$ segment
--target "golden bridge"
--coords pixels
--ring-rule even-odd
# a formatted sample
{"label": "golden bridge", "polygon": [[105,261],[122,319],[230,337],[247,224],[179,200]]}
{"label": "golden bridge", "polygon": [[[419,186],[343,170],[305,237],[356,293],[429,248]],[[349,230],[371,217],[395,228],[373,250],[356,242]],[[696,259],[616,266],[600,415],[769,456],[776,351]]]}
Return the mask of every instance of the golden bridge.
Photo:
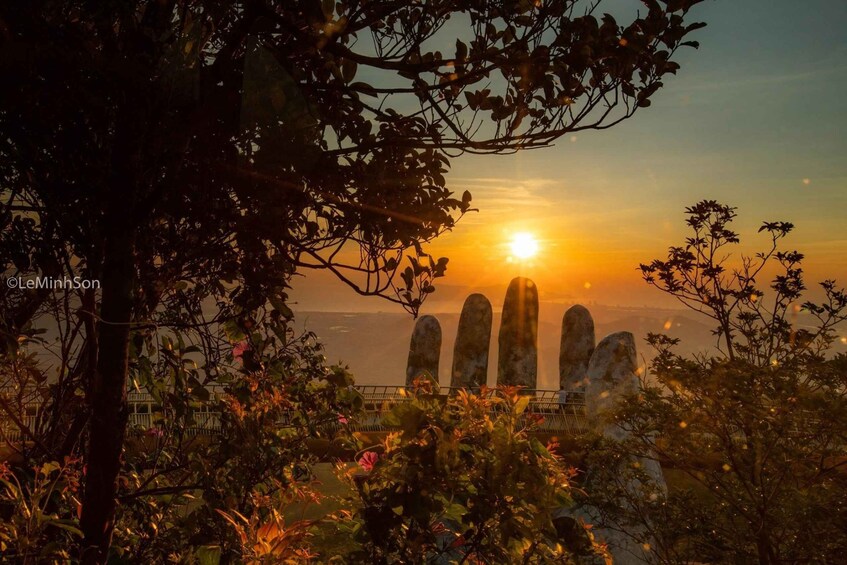
{"label": "golden bridge", "polygon": [[[585,396],[583,391],[531,390],[522,390],[521,394],[531,397],[524,416],[537,415],[535,429],[539,433],[569,437],[581,434],[586,431],[585,406]],[[410,401],[411,397],[406,387],[386,385],[361,385],[353,387],[362,397],[364,408],[345,424],[353,431],[364,432],[384,432],[393,429],[383,423],[383,417],[396,405]],[[16,404],[22,409],[13,417],[4,410],[0,410],[0,443],[25,440],[27,435],[22,429],[34,430],[39,426],[41,405],[36,399]],[[163,423],[163,407],[147,392],[130,391],[128,395],[128,428],[147,431],[155,429]],[[193,423],[188,432],[198,435],[209,435],[220,433],[220,412],[216,411],[214,401],[197,406],[193,414]],[[456,393],[458,389],[442,386],[436,394],[445,397]],[[497,411],[496,404],[491,410]],[[7,400],[5,406],[10,406]]]}

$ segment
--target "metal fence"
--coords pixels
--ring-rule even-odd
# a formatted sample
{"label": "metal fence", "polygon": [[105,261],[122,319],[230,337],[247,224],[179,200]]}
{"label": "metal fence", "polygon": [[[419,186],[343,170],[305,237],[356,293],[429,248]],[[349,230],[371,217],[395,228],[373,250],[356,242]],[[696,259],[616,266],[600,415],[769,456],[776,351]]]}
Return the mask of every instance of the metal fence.
{"label": "metal fence", "polygon": [[[585,418],[585,396],[583,391],[530,390],[525,388],[520,393],[531,398],[521,418],[525,419],[533,415],[540,416],[534,424],[534,430],[569,436],[584,433],[586,429]],[[350,427],[356,431],[373,432],[389,430],[383,423],[383,416],[399,403],[411,401],[410,389],[403,386],[375,385],[361,385],[354,388],[363,396],[364,403],[363,412],[350,422]],[[445,396],[456,394],[462,389],[450,387],[440,387],[434,394]]]}
{"label": "metal fence", "polygon": [[[38,422],[38,411],[41,405],[31,401],[21,405],[17,403],[13,405],[6,405],[14,409],[17,408],[15,416],[27,429],[33,430]],[[21,428],[3,409],[0,409],[0,444],[5,441],[19,441],[22,435]]]}
{"label": "metal fence", "polygon": [[[539,416],[533,424],[538,431],[571,436],[585,432],[585,397],[582,391],[522,390],[521,394],[531,398],[521,418]],[[404,386],[376,385],[362,385],[354,387],[363,397],[363,410],[348,422],[353,431],[374,432],[389,430],[383,423],[383,417],[397,404],[410,401],[412,392]],[[128,424],[130,429],[155,434],[165,422],[165,410],[148,392],[130,391],[127,396],[128,404]],[[188,431],[197,435],[206,435],[219,433],[221,425],[220,412],[215,411],[213,403],[197,406],[193,413],[193,424]],[[0,441],[21,441],[23,433],[17,423],[0,409]],[[41,404],[35,401],[30,401],[19,407],[21,413],[15,415],[23,425],[32,430],[38,423]],[[442,396],[457,394],[460,389],[448,387],[441,387],[432,393]],[[213,396],[221,391],[213,391]]]}

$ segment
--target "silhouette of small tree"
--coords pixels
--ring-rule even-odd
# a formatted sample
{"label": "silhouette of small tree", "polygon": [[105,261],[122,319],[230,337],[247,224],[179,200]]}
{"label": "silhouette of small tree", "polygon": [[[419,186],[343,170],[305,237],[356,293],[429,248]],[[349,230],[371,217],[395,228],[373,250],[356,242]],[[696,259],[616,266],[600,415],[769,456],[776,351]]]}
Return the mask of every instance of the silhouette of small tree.
{"label": "silhouette of small tree", "polygon": [[[794,227],[788,222],[765,222],[759,230],[770,235],[771,247],[751,258],[741,257],[733,269],[729,249],[741,240],[730,228],[736,209],[711,201],[704,201],[686,210],[693,233],[682,247],[671,247],[667,259],[640,266],[646,281],[714,320],[722,354],[685,358],[672,351],[679,340],[652,333],[647,339],[658,351],[642,390],[625,398],[612,418],[629,436],[623,441],[591,440],[585,500],[601,512],[600,524],[628,533],[647,548],[658,564],[698,561],[761,563],[838,562],[847,546],[847,472],[844,448],[847,443],[847,356],[830,354],[837,324],[847,319],[847,295],[832,281],[822,282],[823,302],[800,302],[804,289],[800,253],[781,251],[778,244]],[[670,483],[669,492],[632,464],[633,455],[658,459]],[[767,290],[757,282],[772,265],[776,267]]]}

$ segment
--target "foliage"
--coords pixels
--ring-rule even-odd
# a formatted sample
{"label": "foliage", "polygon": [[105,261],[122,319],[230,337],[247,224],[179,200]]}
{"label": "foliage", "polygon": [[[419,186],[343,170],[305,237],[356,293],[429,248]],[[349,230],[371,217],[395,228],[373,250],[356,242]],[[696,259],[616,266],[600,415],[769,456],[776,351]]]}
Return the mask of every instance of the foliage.
{"label": "foliage", "polygon": [[[17,342],[11,354],[0,361],[0,439],[11,452],[18,451],[24,458],[30,444],[37,448],[44,437],[44,409],[33,414],[27,413],[45,402],[49,397],[49,387],[46,383],[46,376],[40,369],[37,354],[28,351],[25,347],[18,348]],[[23,334],[19,339],[24,346],[33,340]]]}
{"label": "foliage", "polygon": [[0,463],[0,545],[0,555],[6,560],[24,564],[49,563],[64,563],[70,559],[69,550],[83,533],[79,530],[77,510],[79,503],[78,495],[80,472],[78,461],[67,460],[62,463],[48,462],[29,470],[11,469],[7,463]]}
{"label": "foliage", "polygon": [[[82,452],[86,467],[81,523],[86,561],[105,562],[114,525],[126,424],[126,395],[131,355],[150,327],[166,334],[244,319],[270,303],[281,319],[290,314],[286,291],[294,274],[308,268],[329,271],[360,294],[386,297],[415,314],[446,270],[446,258],[432,258],[423,247],[471,209],[471,194],[454,195],[445,179],[451,158],[465,152],[503,153],[547,145],[571,131],[612,126],[648,104],[666,75],[676,73],[675,52],[701,24],[688,24],[688,11],[698,0],[651,0],[633,21],[622,26],[610,15],[595,17],[599,2],[562,0],[543,2],[299,2],[276,0],[149,0],[90,2],[9,2],[0,5],[0,70],[8,87],[0,90],[0,255],[5,277],[70,277],[100,282],[101,288],[34,289],[2,293],[2,338],[10,347],[41,318],[61,327],[58,374],[47,409],[52,438],[38,446],[43,459]],[[453,17],[463,19],[460,38],[445,24]],[[205,342],[210,366],[222,356]],[[451,53],[431,50],[435,43],[450,45]]]}
{"label": "foliage", "polygon": [[[685,23],[694,0],[648,1],[646,13],[623,25],[607,13],[598,19],[599,3],[562,1],[500,5],[476,2],[376,3],[372,2],[300,3],[275,0],[239,3],[204,0],[156,2],[140,1],[83,5],[73,1],[5,5],[0,15],[4,27],[2,69],[13,88],[3,90],[0,116],[3,205],[3,254],[9,274],[78,275],[102,281],[110,236],[129,233],[123,252],[134,254],[135,320],[142,320],[184,280],[208,293],[223,280],[241,283],[230,295],[241,307],[260,305],[268,295],[278,295],[295,269],[328,269],[361,293],[385,296],[415,312],[446,268],[446,260],[430,258],[419,246],[452,226],[470,207],[470,193],[454,197],[444,180],[452,157],[465,152],[498,153],[548,145],[562,135],[586,129],[608,127],[648,105],[665,77],[679,70],[673,56],[699,24]],[[8,297],[15,332],[50,294],[44,291]],[[453,18],[465,21],[462,34],[446,25]],[[430,50],[435,42],[451,46],[450,52]],[[403,263],[403,251],[413,250],[413,264]]]}
{"label": "foliage", "polygon": [[[224,332],[234,344],[232,355],[213,368],[207,365],[199,366],[191,359],[198,350],[184,341],[182,335],[164,339],[157,348],[152,331],[146,346],[149,353],[137,355],[133,375],[160,403],[153,430],[132,430],[119,495],[122,505],[113,548],[115,554],[157,563],[172,555],[193,555],[214,546],[224,559],[265,561],[309,552],[302,536],[292,534],[306,529],[305,524],[282,525],[281,514],[293,503],[317,502],[321,496],[310,487],[310,466],[315,460],[307,442],[331,434],[341,414],[350,414],[361,399],[347,388],[353,380],[343,369],[326,367],[314,334],[295,335],[291,328],[262,318],[228,325]],[[193,429],[218,423],[218,433],[198,436]],[[214,369],[214,379],[203,378]]]}
{"label": "foliage", "polygon": [[[320,345],[312,333],[299,335],[272,313],[215,328],[166,334],[150,328],[135,339],[130,374],[137,389],[152,393],[148,425],[130,428],[125,445],[118,493],[119,513],[112,544],[111,559],[115,562],[165,562],[177,560],[204,563],[235,561],[279,562],[308,555],[307,522],[283,523],[280,516],[290,507],[317,503],[321,496],[312,487],[310,466],[315,460],[308,443],[314,438],[331,437],[341,415],[350,415],[362,399],[348,388],[353,379],[344,369],[326,366]],[[4,470],[2,480],[6,488],[0,499],[4,522],[0,539],[0,559],[13,560],[29,554],[35,562],[73,558],[79,532],[79,463],[37,465],[34,477],[25,465],[32,460],[33,450],[22,449],[16,458],[24,462]],[[204,354],[204,347],[231,351],[220,358]],[[31,361],[26,355],[18,355],[15,366]],[[20,443],[10,441],[9,446],[28,444],[26,435]],[[38,363],[24,366],[33,371],[39,370]]]}
{"label": "foliage", "polygon": [[[729,228],[735,209],[705,201],[687,210],[694,234],[683,247],[672,247],[668,259],[642,267],[646,280],[714,319],[725,355],[687,359],[672,351],[678,340],[655,334],[648,340],[659,351],[651,367],[656,381],[645,382],[642,391],[626,398],[614,415],[615,421],[629,435],[622,443],[598,442],[587,464],[591,469],[586,486],[588,500],[602,511],[602,523],[636,536],[639,543],[651,543],[656,562],[787,563],[832,563],[841,561],[847,545],[847,427],[847,357],[828,355],[835,325],[847,318],[847,299],[831,280],[823,284],[824,303],[798,305],[804,287],[799,253],[779,251],[776,244],[792,229],[786,222],[765,223],[760,229],[770,236],[773,246],[753,259],[742,257],[739,267],[729,271],[725,247],[740,240]],[[632,464],[636,457],[659,459],[672,483],[669,494]],[[778,267],[768,290],[759,289],[755,280],[770,260]]]}
{"label": "foliage", "polygon": [[[694,235],[686,238],[685,246],[670,247],[667,260],[657,260],[640,266],[645,281],[676,298],[685,306],[709,317],[716,322],[717,345],[730,360],[739,358],[757,366],[782,363],[810,354],[819,354],[827,350],[834,340],[833,326],[847,319],[847,295],[830,279],[820,284],[825,297],[820,304],[810,302],[800,303],[805,287],[801,265],[804,256],[800,252],[779,250],[779,244],[793,229],[793,224],[786,222],[764,222],[758,231],[768,234],[771,243],[767,249],[752,256],[741,256],[739,264],[731,268],[727,263],[731,255],[725,248],[740,243],[739,235],[729,228],[737,209],[712,201],[703,201],[685,210]],[[759,286],[757,279],[762,278],[771,262],[778,270],[766,291]],[[813,332],[791,321],[800,312],[812,317]]]}
{"label": "foliage", "polygon": [[338,528],[359,540],[360,548],[345,558],[357,562],[386,563],[571,563],[575,554],[596,552],[587,529],[568,537],[561,529],[563,509],[571,504],[571,468],[532,435],[535,420],[524,413],[530,399],[513,388],[485,390],[478,396],[462,391],[448,398],[431,393],[426,386],[411,392],[408,401],[397,404],[384,418],[384,424],[397,428],[379,445],[368,447],[359,460],[359,472],[352,475],[359,498],[351,520],[339,522]]}
{"label": "foliage", "polygon": [[306,521],[300,521],[286,526],[284,518],[275,509],[263,521],[255,515],[249,519],[234,510],[231,514],[219,511],[222,516],[231,524],[237,533],[243,548],[241,555],[244,562],[252,565],[260,563],[276,564],[283,563],[301,563],[315,556],[304,544],[304,540],[309,534],[310,523]]}

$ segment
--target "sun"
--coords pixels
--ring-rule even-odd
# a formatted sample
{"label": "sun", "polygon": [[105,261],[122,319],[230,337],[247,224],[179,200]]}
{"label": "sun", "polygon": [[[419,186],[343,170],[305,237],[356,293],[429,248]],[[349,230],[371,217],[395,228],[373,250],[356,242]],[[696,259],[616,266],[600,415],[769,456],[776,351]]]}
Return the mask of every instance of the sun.
{"label": "sun", "polygon": [[514,234],[511,240],[510,245],[511,252],[514,257],[521,259],[528,259],[534,257],[539,252],[539,246],[538,242],[532,234],[524,232],[520,232]]}

